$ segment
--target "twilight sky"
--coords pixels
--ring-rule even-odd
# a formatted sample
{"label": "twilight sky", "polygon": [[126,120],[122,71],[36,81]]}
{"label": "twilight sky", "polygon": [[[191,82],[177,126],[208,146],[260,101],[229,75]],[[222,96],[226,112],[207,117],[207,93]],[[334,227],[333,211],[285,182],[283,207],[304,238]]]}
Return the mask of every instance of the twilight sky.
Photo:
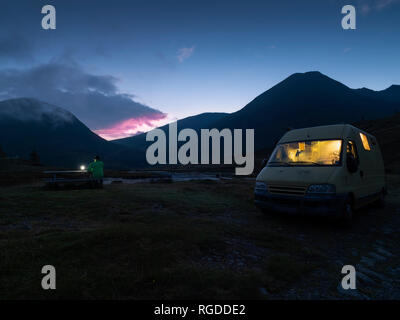
{"label": "twilight sky", "polygon": [[[241,108],[258,95],[293,73],[317,70],[353,88],[366,87],[376,90],[384,89],[392,84],[400,84],[400,0],[297,0],[263,1],[189,0],[184,1],[90,0],[2,0],[0,4],[0,100],[15,97],[35,97],[68,109],[93,130],[108,139],[123,137],[184,117],[204,112],[232,112]],[[341,26],[341,7],[347,4],[353,4],[357,10],[357,30],[343,30]],[[41,26],[41,7],[47,4],[54,5],[57,11],[57,30],[43,30]]]}

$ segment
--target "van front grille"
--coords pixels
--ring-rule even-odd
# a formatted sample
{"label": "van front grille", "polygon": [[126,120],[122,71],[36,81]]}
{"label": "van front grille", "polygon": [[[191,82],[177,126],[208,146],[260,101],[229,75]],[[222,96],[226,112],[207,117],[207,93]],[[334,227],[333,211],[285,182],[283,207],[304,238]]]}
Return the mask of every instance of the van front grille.
{"label": "van front grille", "polygon": [[268,185],[268,192],[272,194],[288,195],[292,195],[301,196],[305,195],[307,187],[303,186],[297,186],[277,185]]}

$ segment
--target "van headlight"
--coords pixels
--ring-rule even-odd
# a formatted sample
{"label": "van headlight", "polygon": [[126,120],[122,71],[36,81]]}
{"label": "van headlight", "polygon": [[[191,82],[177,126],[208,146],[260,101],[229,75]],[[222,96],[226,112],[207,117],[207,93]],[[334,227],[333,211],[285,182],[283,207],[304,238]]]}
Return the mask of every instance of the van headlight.
{"label": "van headlight", "polygon": [[312,194],[334,194],[336,193],[336,189],[335,185],[331,184],[313,184],[308,187],[307,193]]}
{"label": "van headlight", "polygon": [[267,187],[265,183],[263,182],[256,181],[255,187],[255,191],[257,191],[262,192],[267,190]]}

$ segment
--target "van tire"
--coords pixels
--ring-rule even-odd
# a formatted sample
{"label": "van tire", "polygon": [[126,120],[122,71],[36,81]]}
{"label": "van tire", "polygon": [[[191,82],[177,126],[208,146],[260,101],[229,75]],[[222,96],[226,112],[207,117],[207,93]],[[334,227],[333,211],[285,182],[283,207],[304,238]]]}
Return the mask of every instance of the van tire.
{"label": "van tire", "polygon": [[354,218],[354,204],[351,197],[349,196],[344,203],[343,207],[342,212],[341,220],[344,226],[350,226],[353,224]]}

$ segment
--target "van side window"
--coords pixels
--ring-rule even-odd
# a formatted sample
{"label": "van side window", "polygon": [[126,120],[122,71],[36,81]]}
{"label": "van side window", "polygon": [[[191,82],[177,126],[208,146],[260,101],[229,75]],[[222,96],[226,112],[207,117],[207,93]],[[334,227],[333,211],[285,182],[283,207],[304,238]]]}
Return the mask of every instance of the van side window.
{"label": "van side window", "polygon": [[363,146],[365,150],[369,151],[371,150],[368,139],[366,135],[360,132],[360,136]]}
{"label": "van side window", "polygon": [[354,141],[350,140],[349,140],[347,144],[346,150],[347,154],[351,154],[358,163],[359,161],[356,145]]}

